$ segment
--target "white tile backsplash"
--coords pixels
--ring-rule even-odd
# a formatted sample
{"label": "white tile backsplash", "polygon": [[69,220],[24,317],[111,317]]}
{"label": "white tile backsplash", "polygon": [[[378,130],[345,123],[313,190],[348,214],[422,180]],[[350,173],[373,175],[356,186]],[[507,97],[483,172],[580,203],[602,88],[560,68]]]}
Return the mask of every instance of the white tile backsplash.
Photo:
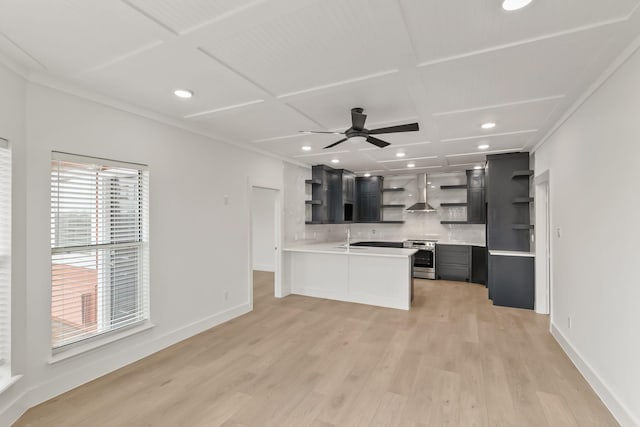
{"label": "white tile backsplash", "polygon": [[[316,241],[320,242],[345,240],[347,227],[351,229],[352,240],[393,240],[416,239],[437,239],[441,241],[462,242],[480,245],[485,245],[485,226],[481,224],[447,225],[440,224],[440,220],[466,220],[466,207],[441,208],[439,203],[450,202],[466,202],[466,190],[441,190],[440,185],[466,184],[466,175],[462,173],[429,175],[428,201],[437,211],[432,213],[420,212],[411,213],[399,208],[388,208],[383,211],[383,220],[404,220],[405,224],[365,224],[305,225],[306,210],[305,199],[310,198],[310,191],[304,181],[311,178],[311,169],[285,164],[284,218],[285,242],[290,243],[305,241]],[[405,192],[385,192],[383,204],[404,204],[408,207],[417,201],[417,175],[385,176],[385,187],[405,187]]]}

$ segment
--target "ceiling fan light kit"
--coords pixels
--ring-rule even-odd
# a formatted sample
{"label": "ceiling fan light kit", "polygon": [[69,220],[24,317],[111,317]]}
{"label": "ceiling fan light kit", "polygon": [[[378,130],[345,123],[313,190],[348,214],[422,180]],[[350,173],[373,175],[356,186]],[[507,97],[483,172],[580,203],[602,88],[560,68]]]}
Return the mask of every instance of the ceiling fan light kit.
{"label": "ceiling fan light kit", "polygon": [[346,141],[353,142],[368,142],[380,148],[388,147],[390,143],[376,137],[372,136],[373,135],[392,133],[409,132],[419,131],[419,124],[415,123],[393,126],[369,130],[364,127],[367,116],[364,112],[364,108],[356,107],[351,109],[352,126],[344,132],[310,131],[299,131],[308,134],[318,133],[319,134],[336,134],[343,135],[346,137],[323,148],[326,149],[331,148]]}
{"label": "ceiling fan light kit", "polygon": [[502,0],[502,8],[506,11],[513,11],[521,9],[525,7],[530,4],[533,0]]}
{"label": "ceiling fan light kit", "polygon": [[355,137],[348,138],[348,142],[351,143],[362,143],[367,142],[367,141],[366,137],[362,136],[353,136]]}

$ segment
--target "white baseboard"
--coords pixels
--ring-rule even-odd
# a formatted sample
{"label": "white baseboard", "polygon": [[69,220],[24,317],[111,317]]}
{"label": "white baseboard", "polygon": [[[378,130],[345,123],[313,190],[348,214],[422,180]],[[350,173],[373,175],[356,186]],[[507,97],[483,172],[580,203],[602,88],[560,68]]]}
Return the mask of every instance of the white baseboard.
{"label": "white baseboard", "polygon": [[27,391],[24,391],[16,397],[7,405],[0,411],[0,426],[10,426],[18,420],[29,408],[25,403],[27,394]]}
{"label": "white baseboard", "polygon": [[552,335],[563,349],[573,363],[615,418],[624,427],[635,427],[640,426],[640,422],[636,416],[622,403],[616,395],[584,358],[580,354],[553,322],[551,328]]}
{"label": "white baseboard", "polygon": [[258,264],[253,266],[253,270],[256,271],[275,272],[275,269],[273,265],[269,266],[269,265]]}
{"label": "white baseboard", "polygon": [[28,409],[72,389],[123,367],[204,331],[251,311],[251,304],[245,303],[210,316],[159,336],[150,342],[134,343],[125,350],[110,354],[92,363],[83,366],[75,370],[66,372],[47,381],[31,387],[19,396],[0,413],[0,425],[11,425]]}

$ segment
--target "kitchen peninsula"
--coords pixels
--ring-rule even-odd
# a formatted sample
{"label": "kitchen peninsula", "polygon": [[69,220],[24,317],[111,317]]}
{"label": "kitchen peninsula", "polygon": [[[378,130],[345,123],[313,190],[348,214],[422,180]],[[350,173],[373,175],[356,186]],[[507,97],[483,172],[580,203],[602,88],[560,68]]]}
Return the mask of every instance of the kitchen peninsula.
{"label": "kitchen peninsula", "polygon": [[283,288],[290,289],[293,294],[407,310],[410,308],[412,296],[412,274],[413,256],[417,250],[403,248],[346,246],[339,243],[317,243],[313,244],[300,244],[285,248],[283,255]]}

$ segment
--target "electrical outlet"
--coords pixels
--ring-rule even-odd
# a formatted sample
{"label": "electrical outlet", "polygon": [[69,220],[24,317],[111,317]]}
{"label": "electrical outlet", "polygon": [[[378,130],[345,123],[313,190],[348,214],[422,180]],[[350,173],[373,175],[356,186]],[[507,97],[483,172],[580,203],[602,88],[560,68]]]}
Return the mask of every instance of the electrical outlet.
{"label": "electrical outlet", "polygon": [[560,238],[561,236],[561,230],[558,226],[557,231],[557,237]]}
{"label": "electrical outlet", "polygon": [[568,317],[567,322],[568,320],[568,328],[571,329],[572,325],[571,317]]}
{"label": "electrical outlet", "polygon": [[224,205],[228,205],[229,203],[229,197],[228,195],[224,195]]}
{"label": "electrical outlet", "polygon": [[228,300],[228,291],[225,291],[224,294],[224,299],[227,300]]}

